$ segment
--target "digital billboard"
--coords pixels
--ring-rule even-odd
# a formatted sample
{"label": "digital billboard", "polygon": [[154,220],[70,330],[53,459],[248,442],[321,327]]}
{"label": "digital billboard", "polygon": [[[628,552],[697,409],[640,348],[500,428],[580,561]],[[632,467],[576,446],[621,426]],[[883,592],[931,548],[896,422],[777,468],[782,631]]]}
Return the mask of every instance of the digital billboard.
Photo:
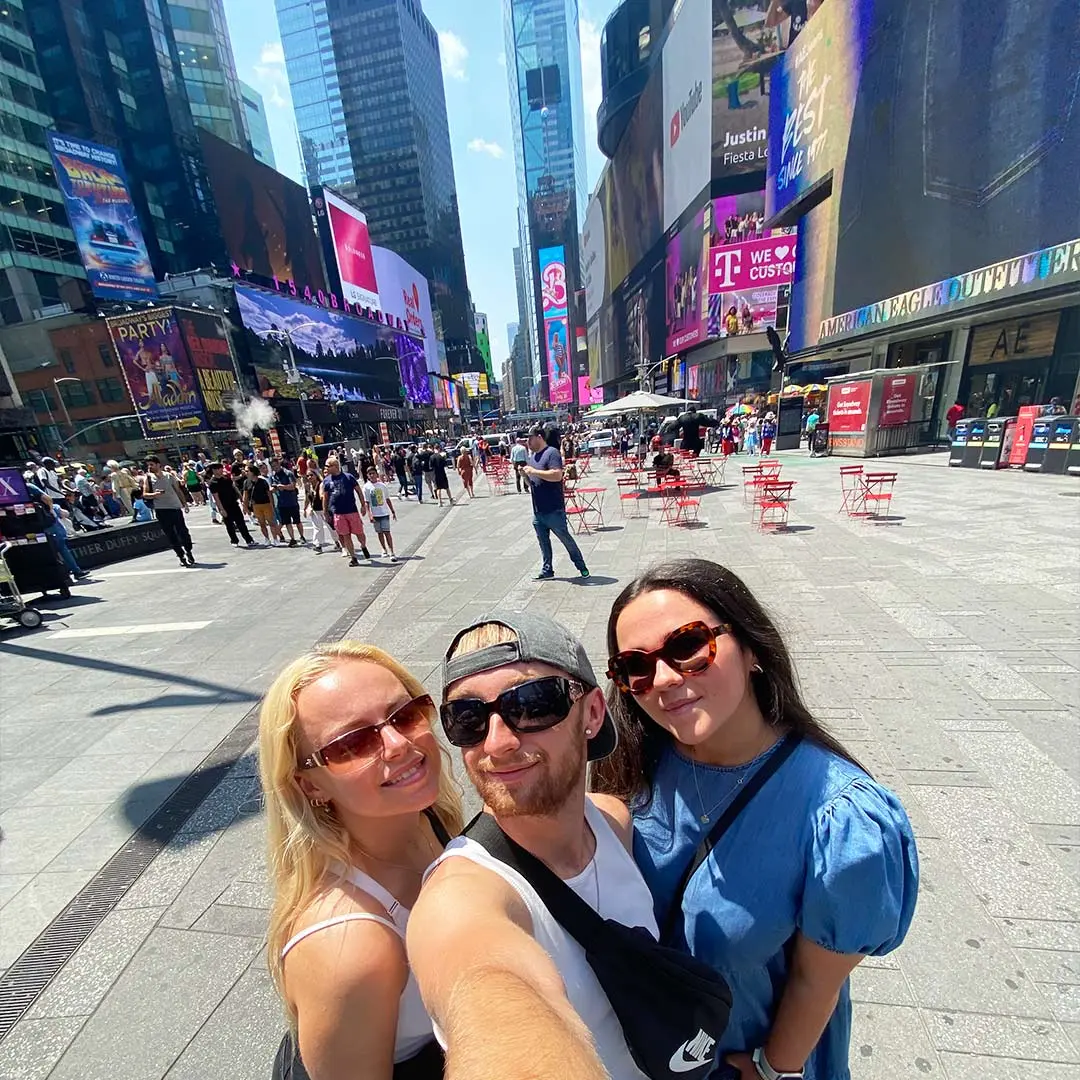
{"label": "digital billboard", "polygon": [[440,372],[440,363],[433,311],[427,279],[397,253],[382,247],[372,246],[371,250],[376,279],[379,283],[379,304],[384,313],[401,319],[408,333],[422,338],[427,371]]}
{"label": "digital billboard", "polygon": [[691,348],[705,338],[705,309],[703,296],[707,295],[706,282],[706,244],[705,209],[701,208],[690,220],[668,243],[666,258],[666,354],[671,354]]}
{"label": "digital billboard", "polygon": [[604,392],[602,387],[592,387],[590,375],[578,376],[578,403],[583,409],[596,404],[602,404],[604,400]]}
{"label": "digital billboard", "polygon": [[[803,213],[790,323],[791,351],[852,337],[885,326],[913,325],[994,300],[1034,293],[1078,280],[1077,240],[1080,236],[1080,123],[1076,105],[1080,19],[1035,18],[1025,0],[995,0],[991,22],[985,7],[958,0],[828,0],[774,71],[770,123],[769,212]],[[811,189],[830,172],[831,194],[816,206]]]}
{"label": "digital billboard", "polygon": [[[821,5],[821,0],[712,0],[712,22],[711,33],[712,177],[723,177],[765,170],[769,135],[771,88],[774,66],[783,52],[803,32],[807,20]],[[707,7],[706,2],[686,3],[686,8]]]}
{"label": "digital billboard", "polygon": [[314,292],[327,288],[307,190],[275,170],[200,127],[198,134],[228,256],[241,270],[281,282],[294,281]]}
{"label": "digital billboard", "polygon": [[398,366],[404,395],[413,405],[434,405],[434,400],[422,342],[410,336],[397,334],[396,338]]}
{"label": "digital billboard", "polygon": [[548,399],[551,404],[569,404],[573,402],[573,390],[570,360],[568,321],[568,297],[564,249],[561,245],[542,249],[538,252],[543,312],[545,352],[549,385]]}
{"label": "digital billboard", "polygon": [[146,438],[202,432],[208,429],[196,377],[186,351],[172,307],[162,307],[108,319],[106,323],[137,415]]}
{"label": "digital billboard", "polygon": [[366,218],[363,212],[328,187],[318,186],[311,190],[316,219],[323,242],[324,256],[331,275],[331,287],[349,302],[376,309],[380,308],[381,282],[374,259]]}
{"label": "digital billboard", "polygon": [[598,194],[590,200],[582,233],[580,249],[580,265],[585,295],[586,321],[591,320],[596,316],[607,297],[606,266],[606,244],[603,200]]}
{"label": "digital billboard", "polygon": [[665,126],[663,141],[663,229],[670,229],[709,185],[711,173],[712,110],[711,105],[713,54],[711,4],[699,1],[682,4],[669,31],[662,55],[663,114]]}
{"label": "digital billboard", "polygon": [[49,131],[46,136],[57,182],[63,195],[68,216],[92,292],[98,299],[118,301],[157,299],[158,292],[142,231],[130,194],[123,164],[116,149]]}
{"label": "digital billboard", "polygon": [[[298,399],[302,390],[311,400],[400,402],[403,382],[399,372],[398,359],[404,357],[408,372],[418,342],[394,329],[352,316],[299,302],[269,291],[238,286],[234,289],[247,343],[262,396],[271,399]],[[300,382],[289,382],[290,343]]]}
{"label": "digital billboard", "polygon": [[176,308],[175,314],[198,384],[208,425],[214,430],[228,430],[236,427],[236,419],[231,407],[232,402],[241,397],[234,361],[226,332],[218,318],[205,312]]}
{"label": "digital billboard", "polygon": [[487,315],[480,312],[475,312],[475,327],[477,348],[483,359],[487,376],[489,381],[494,381],[490,339]]}

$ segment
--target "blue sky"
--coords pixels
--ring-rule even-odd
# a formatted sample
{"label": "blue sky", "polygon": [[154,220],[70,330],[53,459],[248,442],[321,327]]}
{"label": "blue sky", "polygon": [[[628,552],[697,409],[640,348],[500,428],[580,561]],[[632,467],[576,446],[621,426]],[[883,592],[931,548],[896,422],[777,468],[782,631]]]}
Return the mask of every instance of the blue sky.
{"label": "blue sky", "polygon": [[[504,52],[502,0],[424,0],[423,7],[440,36],[450,130],[470,289],[477,308],[488,313],[496,374],[507,356],[506,323],[518,320],[511,249],[516,243],[516,194],[508,86]],[[300,181],[299,155],[290,95],[272,0],[224,0],[239,76],[264,96],[278,170]],[[595,144],[595,117],[600,98],[599,32],[619,0],[579,0],[583,80],[590,188],[595,185],[604,161]]]}

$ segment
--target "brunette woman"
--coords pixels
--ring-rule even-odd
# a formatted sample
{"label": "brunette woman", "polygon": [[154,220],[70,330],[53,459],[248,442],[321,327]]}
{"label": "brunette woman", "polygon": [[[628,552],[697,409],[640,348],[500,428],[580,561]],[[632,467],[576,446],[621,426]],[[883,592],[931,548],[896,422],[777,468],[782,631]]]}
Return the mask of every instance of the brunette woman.
{"label": "brunette woman", "polygon": [[[630,584],[616,600],[608,622],[610,707],[621,734],[617,752],[595,768],[594,786],[628,800],[635,814],[635,857],[653,893],[659,925],[669,927],[670,939],[720,971],[731,985],[734,1003],[727,1029],[717,1049],[744,1080],[804,1077],[808,1080],[847,1080],[851,1017],[848,977],[864,956],[888,953],[903,941],[915,908],[919,867],[910,823],[896,796],[875,781],[813,716],[800,697],[791,658],[779,632],[744,583],[722,565],[690,558],[657,566]],[[687,882],[680,910],[669,912],[672,898],[699,845],[746,782],[776,754],[786,754]]]}

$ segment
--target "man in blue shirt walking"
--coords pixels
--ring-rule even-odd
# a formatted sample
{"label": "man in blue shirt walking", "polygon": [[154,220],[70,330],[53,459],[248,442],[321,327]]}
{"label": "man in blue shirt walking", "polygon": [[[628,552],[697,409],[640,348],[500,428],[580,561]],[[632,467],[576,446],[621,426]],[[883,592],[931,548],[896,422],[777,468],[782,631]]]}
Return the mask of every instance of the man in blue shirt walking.
{"label": "man in blue shirt walking", "polygon": [[537,425],[530,430],[528,441],[529,460],[521,469],[529,481],[534,513],[533,525],[538,539],[543,561],[541,572],[537,576],[538,581],[554,578],[552,549],[550,534],[554,533],[563,545],[582,578],[588,578],[590,574],[578,545],[569,531],[563,486],[564,470],[563,461],[559,448],[559,432],[557,428]]}

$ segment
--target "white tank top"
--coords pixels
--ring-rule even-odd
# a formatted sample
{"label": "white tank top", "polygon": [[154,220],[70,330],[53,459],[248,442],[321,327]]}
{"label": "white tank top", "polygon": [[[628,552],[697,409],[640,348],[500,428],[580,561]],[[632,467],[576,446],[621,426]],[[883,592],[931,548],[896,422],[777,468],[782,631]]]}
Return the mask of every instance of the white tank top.
{"label": "white tank top", "polygon": [[[296,944],[313,934],[329,927],[351,921],[372,921],[388,927],[400,937],[404,951],[405,933],[410,910],[402,905],[381,885],[368,875],[353,866],[344,872],[344,878],[377,901],[387,912],[388,918],[364,912],[352,912],[333,917],[310,926],[292,937],[282,949],[282,960]],[[416,981],[410,969],[399,1005],[394,1055],[395,1065],[416,1055],[433,1037],[432,1023],[424,1007]]]}
{"label": "white tank top", "polygon": [[[593,1037],[599,1055],[612,1080],[648,1080],[637,1067],[627,1047],[621,1026],[580,945],[557,923],[528,881],[512,868],[497,860],[476,842],[461,835],[452,841],[426,874],[448,858],[467,858],[499,875],[515,889],[527,907],[533,924],[533,937],[551,957],[565,985],[569,1001]],[[601,812],[586,798],[586,819],[597,841],[594,857],[580,875],[565,881],[578,896],[604,917],[629,926],[641,926],[657,937],[652,897],[637,866]],[[443,1047],[447,1046],[442,1032],[434,1025],[435,1036]]]}

